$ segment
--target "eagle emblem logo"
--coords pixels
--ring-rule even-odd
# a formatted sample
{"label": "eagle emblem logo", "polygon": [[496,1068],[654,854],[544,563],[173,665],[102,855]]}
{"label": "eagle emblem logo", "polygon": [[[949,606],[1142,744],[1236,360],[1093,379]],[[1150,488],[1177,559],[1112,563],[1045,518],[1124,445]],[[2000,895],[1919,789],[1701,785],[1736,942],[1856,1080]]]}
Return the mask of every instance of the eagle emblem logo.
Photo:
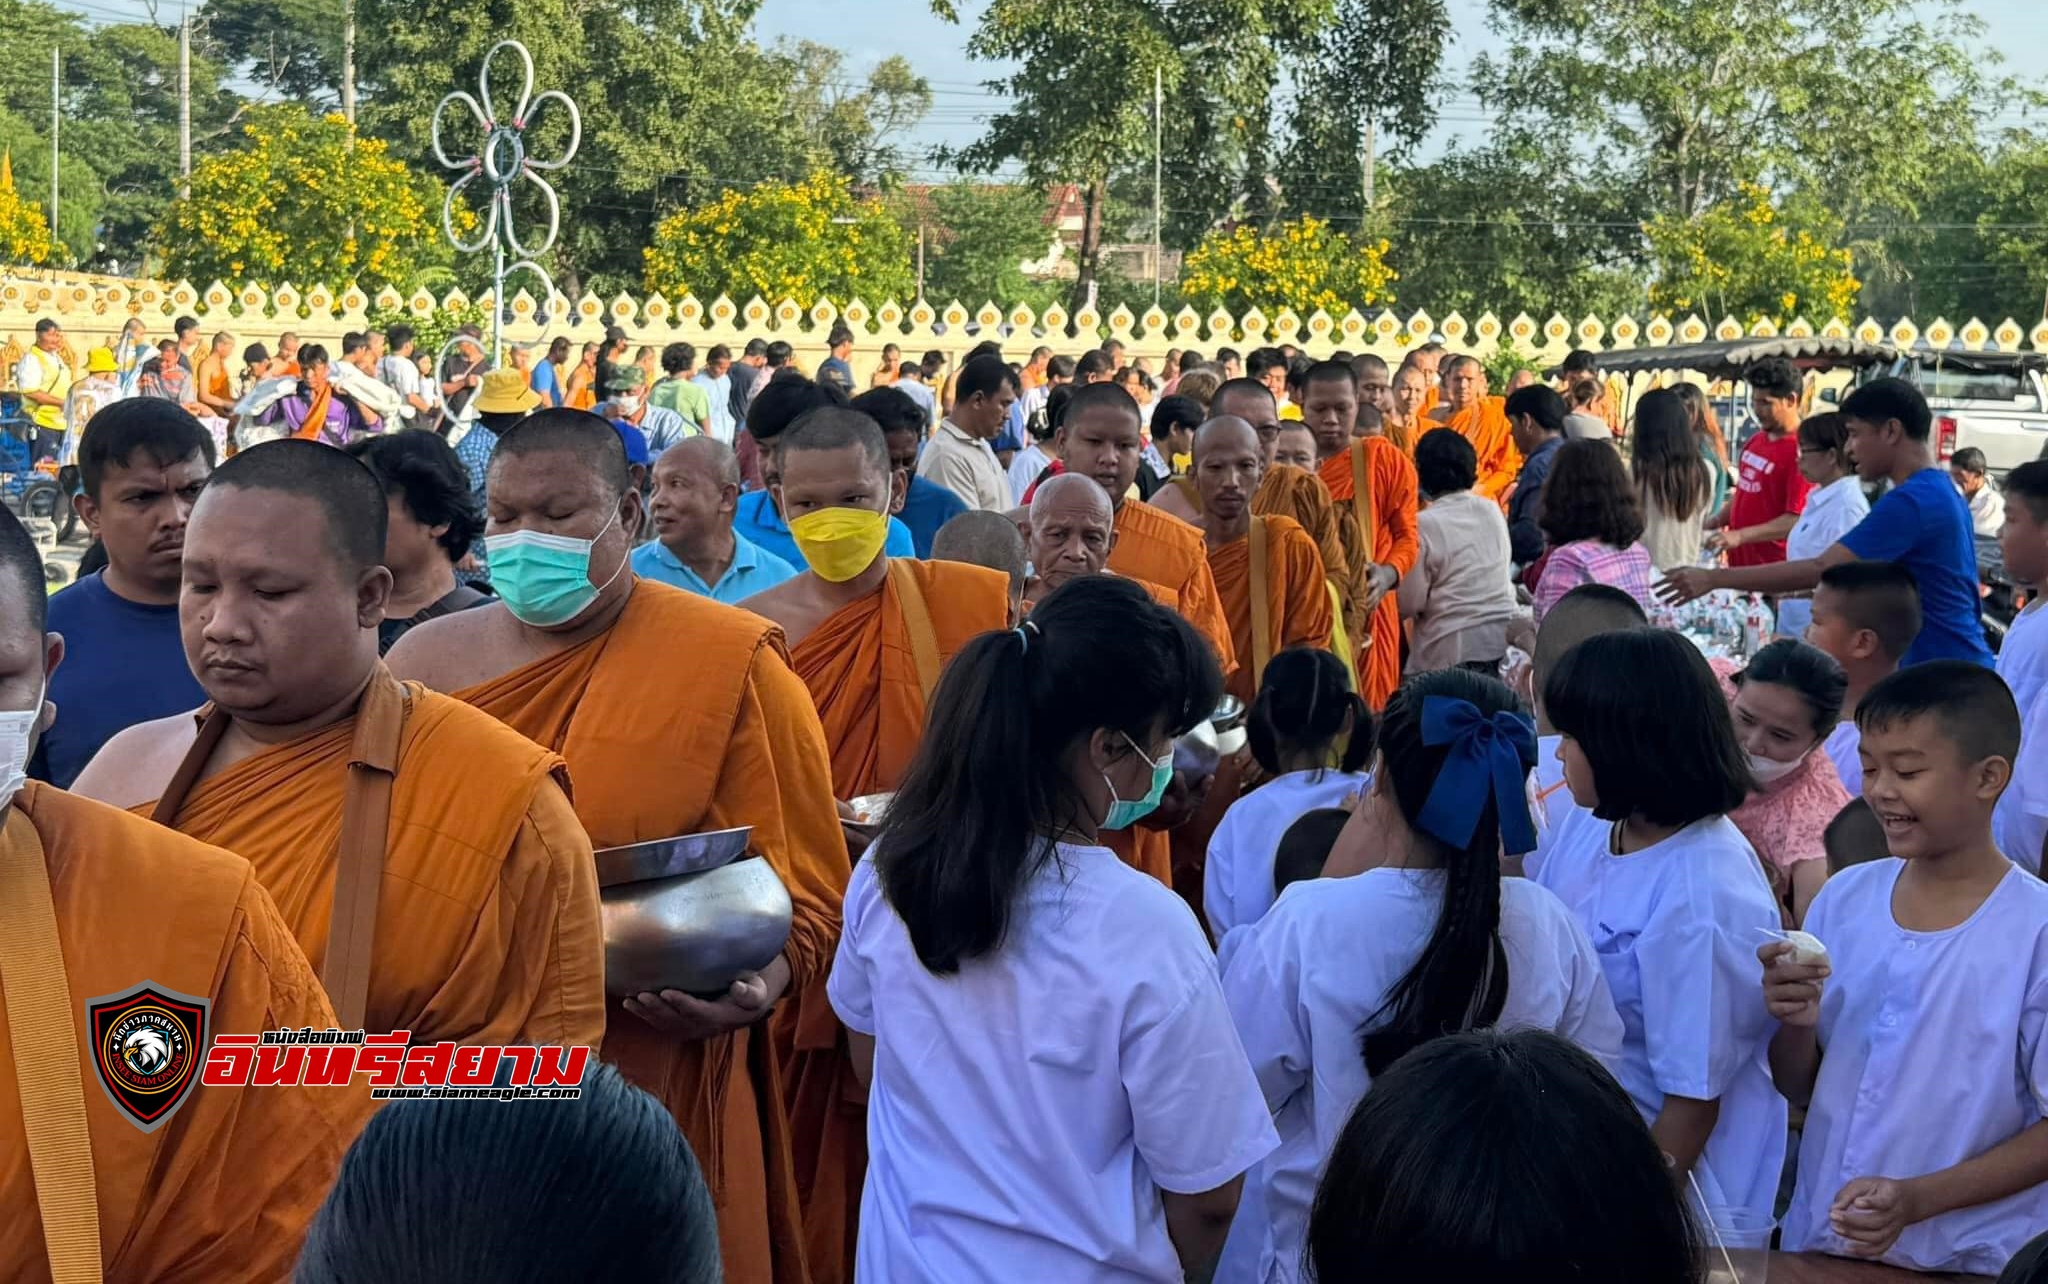
{"label": "eagle emblem logo", "polygon": [[210,1001],[170,990],[146,981],[127,990],[87,1001],[85,1013],[97,1076],[109,1098],[139,1129],[150,1133],[168,1121],[195,1088],[206,1042]]}

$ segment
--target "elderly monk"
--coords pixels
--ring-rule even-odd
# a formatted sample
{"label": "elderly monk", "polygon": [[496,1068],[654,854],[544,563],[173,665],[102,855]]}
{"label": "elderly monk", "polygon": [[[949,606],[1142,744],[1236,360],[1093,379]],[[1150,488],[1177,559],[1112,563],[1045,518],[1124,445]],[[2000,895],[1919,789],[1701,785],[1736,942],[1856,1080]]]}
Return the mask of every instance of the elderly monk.
{"label": "elderly monk", "polygon": [[1226,677],[1237,662],[1198,529],[1148,504],[1128,502],[1125,498],[1141,465],[1140,413],[1136,403],[1124,389],[1114,383],[1085,385],[1069,401],[1053,446],[1065,472],[1093,478],[1111,496],[1117,538],[1109,559],[1109,570],[1171,589],[1178,595],[1180,612],[1213,646]]}
{"label": "elderly monk", "polygon": [[[741,605],[781,626],[789,641],[792,665],[810,693],[825,731],[835,797],[842,800],[895,789],[916,750],[942,666],[971,638],[1009,625],[1009,581],[997,572],[956,562],[890,558],[883,551],[889,513],[908,477],[893,468],[882,428],[865,413],[827,407],[807,413],[776,439],[777,500],[809,569]],[[866,1163],[864,1098],[821,975],[802,994],[795,1019],[776,1022],[777,1048],[791,1072],[788,1092],[807,1255],[814,1281],[849,1281]],[[848,842],[863,851],[873,833],[850,826]]]}
{"label": "elderly monk", "polygon": [[589,842],[566,797],[561,760],[459,701],[393,678],[378,657],[377,629],[393,579],[381,562],[388,503],[375,475],[347,453],[314,442],[285,440],[248,447],[215,471],[187,521],[179,613],[186,658],[211,703],[199,711],[137,724],[107,743],[74,787],[247,858],[321,976],[345,1028],[410,1031],[414,1043],[596,1045],[602,1032],[602,945],[596,881]]}
{"label": "elderly monk", "polygon": [[1392,591],[1419,555],[1417,476],[1413,462],[1380,432],[1356,438],[1351,433],[1359,411],[1353,372],[1348,365],[1325,361],[1305,374],[1304,418],[1316,435],[1320,476],[1334,498],[1353,518],[1346,528],[1356,542],[1348,546],[1367,568],[1364,606],[1368,619],[1355,661],[1359,690],[1372,708],[1381,707],[1400,681],[1400,621]]}
{"label": "elderly monk", "polygon": [[[61,637],[46,632],[44,569],[30,536],[12,514],[0,509],[0,716],[16,724],[0,769],[0,1012],[0,1106],[0,1279],[40,1284],[76,1267],[116,1281],[273,1281],[289,1275],[302,1236],[368,1109],[367,1098],[322,1088],[193,1086],[163,1126],[146,1132],[96,1084],[88,1004],[144,984],[208,1003],[206,1033],[256,1034],[271,1027],[332,1027],[334,1016],[305,956],[245,860],[122,811],[22,779],[26,759],[58,711],[43,698],[64,651]],[[37,1186],[56,1182],[66,1162],[77,1164],[75,1199]]]}
{"label": "elderly monk", "polygon": [[1426,414],[1434,408],[1442,398],[1443,392],[1441,380],[1447,349],[1441,342],[1431,341],[1422,345],[1409,354],[1404,360],[1404,364],[1413,364],[1425,377],[1426,391],[1423,402],[1418,413]]}
{"label": "elderly monk", "polygon": [[1028,561],[1024,539],[1016,523],[1008,514],[984,510],[970,510],[948,519],[934,537],[931,550],[932,559],[982,566],[1002,573],[1009,582],[1009,610],[1007,626],[1015,627],[1022,617],[1022,603],[1027,577]]}
{"label": "elderly monk", "polygon": [[689,833],[752,825],[751,851],[765,858],[789,889],[795,912],[784,953],[713,1001],[672,990],[636,995],[609,1011],[603,1052],[628,1078],[661,1099],[687,1135],[713,1190],[726,1278],[732,1284],[801,1284],[806,1280],[781,1074],[767,1038],[755,1028],[779,998],[822,977],[836,946],[841,896],[851,872],[831,797],[829,758],[809,694],[788,664],[778,628],[755,614],[631,576],[626,560],[643,515],[620,437],[606,421],[588,412],[551,408],[528,417],[499,437],[489,466],[486,546],[500,603],[422,624],[390,653],[394,669],[456,694],[565,757],[575,782],[576,810],[597,846],[608,847]]}
{"label": "elderly monk", "polygon": [[[1106,567],[1116,542],[1114,514],[1108,494],[1093,479],[1076,474],[1060,474],[1038,487],[1027,513],[1025,541],[1031,572],[1025,587],[1023,607],[1025,612],[1068,580],[1085,574],[1116,574]],[[1178,611],[1178,594],[1149,581],[1138,580],[1159,604]]]}
{"label": "elderly monk", "polygon": [[1422,416],[1433,401],[1434,380],[1422,367],[1410,361],[1403,363],[1393,378],[1390,395],[1392,409],[1384,417],[1385,434],[1411,458],[1424,425]]}
{"label": "elderly monk", "polygon": [[1444,381],[1445,400],[1424,416],[1424,432],[1431,426],[1451,427],[1471,441],[1478,459],[1478,479],[1474,491],[1505,506],[1522,461],[1504,412],[1504,398],[1486,395],[1486,376],[1478,359],[1462,355],[1450,361]]}

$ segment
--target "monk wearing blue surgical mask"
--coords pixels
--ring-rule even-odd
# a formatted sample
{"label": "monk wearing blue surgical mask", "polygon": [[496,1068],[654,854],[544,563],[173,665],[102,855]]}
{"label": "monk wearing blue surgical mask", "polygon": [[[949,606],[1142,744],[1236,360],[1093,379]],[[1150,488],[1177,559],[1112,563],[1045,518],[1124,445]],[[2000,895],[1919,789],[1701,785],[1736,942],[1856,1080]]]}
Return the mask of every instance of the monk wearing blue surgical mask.
{"label": "monk wearing blue surgical mask", "polygon": [[[742,607],[780,624],[791,646],[791,661],[817,706],[831,759],[833,796],[842,801],[895,789],[916,751],[926,720],[926,704],[942,666],[975,635],[1008,625],[1009,581],[1001,572],[957,562],[890,558],[884,550],[889,512],[899,500],[906,474],[891,469],[886,438],[875,419],[852,409],[828,407],[807,412],[775,440],[778,501],[809,569],[741,603]],[[804,1210],[811,1263],[837,1262],[840,1271],[821,1278],[851,1279],[851,1248],[865,1169],[864,1117],[843,1056],[844,1040],[819,984],[803,997],[782,1048],[795,1059],[792,1106],[799,1170],[810,1182]],[[872,834],[847,807],[849,856],[856,857]]]}
{"label": "monk wearing blue surgical mask", "polygon": [[783,953],[712,1000],[671,989],[634,995],[608,1007],[602,1054],[632,1082],[655,1094],[677,1120],[713,1183],[725,1277],[729,1284],[806,1284],[798,1237],[796,1184],[778,1067],[761,1043],[772,1006],[822,977],[837,942],[841,894],[851,871],[832,803],[829,763],[808,694],[789,666],[777,628],[757,615],[634,575],[626,563],[644,514],[620,436],[609,422],[589,412],[557,408],[533,414],[501,435],[489,465],[487,547],[502,603],[428,622],[409,632],[389,654],[393,670],[465,699],[568,760],[577,814],[598,848],[735,826],[753,826],[752,849],[773,867],[793,899],[792,929]]}

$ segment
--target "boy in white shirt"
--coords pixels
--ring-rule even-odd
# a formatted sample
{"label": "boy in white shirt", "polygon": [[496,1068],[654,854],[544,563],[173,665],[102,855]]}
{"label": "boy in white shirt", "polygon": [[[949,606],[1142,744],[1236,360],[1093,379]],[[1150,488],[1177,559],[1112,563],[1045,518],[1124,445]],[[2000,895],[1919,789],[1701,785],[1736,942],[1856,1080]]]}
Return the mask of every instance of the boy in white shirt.
{"label": "boy in white shirt", "polygon": [[1769,1047],[1773,1080],[1786,1098],[1809,1107],[1782,1248],[1878,1259],[1909,1269],[1989,1275],[1998,1271],[2048,1219],[2048,887],[2004,859],[1991,837],[1991,817],[2021,738],[2017,708],[1996,676],[1969,662],[1938,661],[1907,668],[1870,691],[1860,707],[1865,796],[1882,822],[1894,857],[1851,867],[1832,876],[1811,905],[1805,925],[1827,948],[1803,963],[1789,942],[1760,946],[1766,1004],[1781,1024]]}
{"label": "boy in white shirt", "polygon": [[1840,720],[1823,745],[1850,795],[1861,794],[1862,780],[1855,712],[1863,695],[1896,670],[1920,631],[1922,616],[1918,587],[1910,572],[1899,563],[1855,560],[1826,568],[1815,591],[1805,641],[1833,657],[1849,678]]}
{"label": "boy in white shirt", "polygon": [[1993,821],[1993,837],[2006,856],[2038,874],[2042,867],[2044,841],[2048,843],[2048,703],[2041,698],[2048,689],[2048,613],[2043,613],[2040,592],[2048,583],[2048,461],[2033,461],[2016,467],[2006,478],[2003,519],[1999,534],[2001,554],[2008,577],[2037,594],[2011,622],[1997,658],[1997,673],[2006,683],[2019,710],[2022,727],[2021,743],[2010,786],[2000,799]]}

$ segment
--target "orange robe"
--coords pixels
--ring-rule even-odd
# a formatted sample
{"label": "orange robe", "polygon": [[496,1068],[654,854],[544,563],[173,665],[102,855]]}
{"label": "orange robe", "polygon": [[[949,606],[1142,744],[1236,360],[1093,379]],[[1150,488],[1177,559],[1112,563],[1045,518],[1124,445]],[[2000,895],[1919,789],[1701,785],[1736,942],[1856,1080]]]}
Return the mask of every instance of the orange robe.
{"label": "orange robe", "polygon": [[[1372,518],[1371,563],[1391,566],[1403,577],[1411,571],[1420,552],[1416,518],[1418,506],[1417,474],[1413,462],[1385,437],[1373,436],[1355,440],[1348,451],[1321,462],[1319,475],[1349,520],[1355,547],[1357,533],[1352,462],[1355,453],[1364,457]],[[1380,599],[1369,620],[1369,639],[1355,659],[1361,694],[1374,711],[1382,707],[1400,683],[1400,618],[1395,592],[1391,590]]]}
{"label": "orange robe", "polygon": [[[1327,647],[1331,636],[1332,616],[1322,560],[1315,542],[1299,524],[1282,515],[1252,519],[1264,524],[1268,543],[1265,579],[1269,632],[1265,645],[1269,657],[1290,646]],[[1208,551],[1209,564],[1224,606],[1234,649],[1242,661],[1226,683],[1225,690],[1249,706],[1260,675],[1253,672],[1255,647],[1249,536]]]}
{"label": "orange robe", "polygon": [[[385,870],[379,895],[365,1027],[370,1033],[409,1029],[414,1043],[597,1045],[603,1029],[602,931],[592,850],[563,790],[562,761],[455,699],[406,682],[409,699],[391,800]],[[173,820],[177,831],[246,857],[316,969],[326,957],[346,782],[356,719],[352,717],[239,761],[194,785]],[[393,681],[380,664],[375,681]],[[130,809],[148,816],[154,803]]]}
{"label": "orange robe", "polygon": [[[979,633],[1008,626],[1009,579],[1002,572],[963,563],[894,559],[881,588],[834,613],[791,649],[791,663],[815,701],[831,760],[833,793],[841,800],[896,788],[916,749],[925,725],[926,701],[893,568],[901,566],[918,581],[932,628],[934,649],[941,666]],[[866,1167],[866,1093],[856,1081],[821,973],[793,1003],[783,1005],[770,1027],[784,1074],[800,1203],[812,1284],[851,1284],[859,1207]]]}
{"label": "orange robe", "polygon": [[[841,800],[895,788],[913,755],[924,728],[926,700],[915,661],[907,619],[892,577],[879,590],[836,612],[790,649],[791,665],[804,682],[819,713],[831,758],[834,795]],[[1009,580],[1001,572],[963,563],[899,558],[888,565],[905,568],[919,583],[932,626],[937,657],[942,665],[978,633],[1007,627]]]}
{"label": "orange robe", "polygon": [[1345,632],[1352,637],[1364,637],[1364,566],[1353,565],[1344,541],[1340,512],[1323,481],[1313,473],[1288,465],[1277,465],[1267,470],[1250,506],[1256,516],[1284,516],[1299,524],[1315,543],[1321,557],[1326,580],[1336,591]]}
{"label": "orange robe", "polygon": [[1521,457],[1513,442],[1512,433],[1504,412],[1505,398],[1489,396],[1479,399],[1462,410],[1448,415],[1445,422],[1424,427],[1424,433],[1435,427],[1450,427],[1471,441],[1477,456],[1477,481],[1473,490],[1505,506],[1522,463]]}
{"label": "orange robe", "polygon": [[1207,560],[1204,540],[1200,530],[1152,505],[1126,501],[1116,508],[1114,523],[1116,541],[1107,561],[1108,569],[1120,575],[1151,582],[1174,591],[1180,600],[1182,616],[1210,641],[1226,679],[1239,661],[1231,646],[1229,629]]}
{"label": "orange robe", "polygon": [[[145,982],[210,1001],[207,1033],[259,1033],[266,1028],[332,1027],[335,1018],[317,979],[247,861],[105,805],[30,781],[11,804],[30,819],[44,848],[79,1051],[105,1278],[120,1283],[277,1281],[290,1275],[307,1224],[323,1200],[348,1145],[369,1113],[368,1096],[321,1088],[195,1086],[166,1124],[146,1134],[98,1087],[85,1004]],[[0,1019],[0,1209],[0,1280],[42,1284],[51,1278],[28,1153],[8,1023]]]}
{"label": "orange robe", "polygon": [[[821,979],[837,947],[842,897],[852,870],[832,799],[830,760],[809,693],[787,663],[779,629],[757,615],[641,579],[615,625],[598,637],[520,666],[458,694],[566,759],[576,784],[575,809],[598,848],[745,825],[754,826],[750,850],[768,860],[788,889],[795,909],[786,952],[794,997]],[[609,1008],[603,1053],[630,1080],[662,1100],[689,1139],[712,1190],[727,1284],[806,1284],[806,1267],[781,1074],[768,1037],[755,1027],[695,1043],[655,1030],[615,1005]]]}

